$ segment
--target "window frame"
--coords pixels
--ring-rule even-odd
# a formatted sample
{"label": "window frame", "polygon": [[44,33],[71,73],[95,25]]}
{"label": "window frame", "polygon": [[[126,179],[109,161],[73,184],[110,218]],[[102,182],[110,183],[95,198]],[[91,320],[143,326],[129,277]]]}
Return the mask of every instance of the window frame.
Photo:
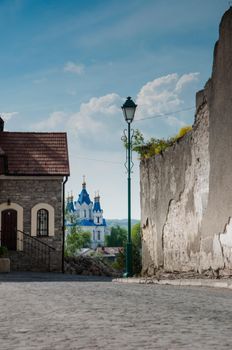
{"label": "window frame", "polygon": [[40,209],[44,209],[48,210],[49,214],[49,237],[55,236],[55,211],[54,207],[47,203],[43,202],[39,202],[31,208],[31,236],[37,237],[37,211]]}
{"label": "window frame", "polygon": [[[37,212],[36,219],[36,235],[39,237],[48,237],[49,235],[49,212],[48,210],[44,208],[40,208]],[[44,221],[43,223],[41,220],[42,218]],[[41,233],[44,231],[46,233]],[[43,226],[46,226],[44,229]],[[41,215],[41,217],[38,216]],[[45,215],[44,217],[42,216]]]}

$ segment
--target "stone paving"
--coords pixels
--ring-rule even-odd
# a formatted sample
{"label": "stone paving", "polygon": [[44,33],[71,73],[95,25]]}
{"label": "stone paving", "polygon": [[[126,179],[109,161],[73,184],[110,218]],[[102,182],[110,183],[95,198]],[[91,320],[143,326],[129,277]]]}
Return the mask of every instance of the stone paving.
{"label": "stone paving", "polygon": [[208,278],[202,279],[198,278],[194,279],[195,278],[187,279],[180,278],[174,279],[166,279],[158,280],[155,278],[137,278],[131,277],[133,278],[126,278],[128,279],[120,278],[113,279],[114,282],[126,283],[139,284],[147,284],[168,285],[183,287],[184,286],[199,287],[224,288],[231,289],[232,291],[232,280],[231,278],[213,279],[206,279]]}
{"label": "stone paving", "polygon": [[231,328],[232,314],[232,291],[225,289],[194,287],[184,287],[147,284],[114,283],[109,279],[104,279],[58,274],[23,274],[0,275],[0,350],[20,350],[49,349],[53,350],[92,349],[131,349],[215,349],[220,350],[232,348],[232,332]]}

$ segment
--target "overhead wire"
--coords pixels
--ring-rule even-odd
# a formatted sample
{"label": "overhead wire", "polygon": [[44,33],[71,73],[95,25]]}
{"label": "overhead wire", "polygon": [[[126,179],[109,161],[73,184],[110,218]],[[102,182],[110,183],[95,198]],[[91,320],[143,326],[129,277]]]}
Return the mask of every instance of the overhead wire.
{"label": "overhead wire", "polygon": [[[136,122],[146,120],[157,118],[166,118],[170,116],[171,115],[185,111],[187,111],[195,109],[194,105],[193,107],[190,107],[176,111],[168,113],[161,114],[149,117],[139,119],[133,121]],[[79,157],[78,156],[75,158],[86,160],[101,162],[108,163],[119,164],[123,164],[120,162],[111,161],[107,160],[103,160],[91,158]]]}
{"label": "overhead wire", "polygon": [[159,114],[153,116],[137,119],[136,119],[132,122],[137,122],[145,120],[147,120],[156,118],[160,118],[164,117],[165,118],[175,114],[178,113],[185,111],[187,111],[195,109],[194,105],[193,107],[191,107],[184,109],[179,110],[172,112],[167,113]]}
{"label": "overhead wire", "polygon": [[[134,119],[133,123],[134,122],[139,122],[144,120],[148,120],[158,118],[168,118],[168,117],[177,113],[184,112],[182,111],[187,111],[195,109],[194,105],[193,107],[191,107],[179,110],[172,112],[167,113],[159,114],[152,116],[139,119]],[[120,162],[112,161],[108,160],[104,160],[92,158],[80,157],[76,156],[76,158],[86,160],[100,162],[115,164],[123,164]]]}

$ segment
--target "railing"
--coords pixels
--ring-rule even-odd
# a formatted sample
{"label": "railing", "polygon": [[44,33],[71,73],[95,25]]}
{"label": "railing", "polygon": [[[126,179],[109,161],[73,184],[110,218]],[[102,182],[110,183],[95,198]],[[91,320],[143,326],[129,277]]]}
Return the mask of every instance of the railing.
{"label": "railing", "polygon": [[51,252],[56,250],[55,249],[55,248],[42,241],[35,237],[31,236],[23,231],[19,230],[17,230],[17,250],[20,251],[24,252],[25,254],[31,258],[32,262],[35,262],[38,266],[39,267],[46,267],[50,272],[51,258]]}
{"label": "railing", "polygon": [[[15,251],[23,253],[30,258],[31,267],[41,269],[45,269],[50,271],[51,263],[51,252],[56,250],[55,248],[42,241],[35,237],[31,236],[23,231],[17,229],[17,232],[7,232],[7,235],[2,236],[0,230],[0,245],[7,246],[9,253]],[[20,266],[20,259],[23,259],[23,257],[18,257],[19,261]]]}

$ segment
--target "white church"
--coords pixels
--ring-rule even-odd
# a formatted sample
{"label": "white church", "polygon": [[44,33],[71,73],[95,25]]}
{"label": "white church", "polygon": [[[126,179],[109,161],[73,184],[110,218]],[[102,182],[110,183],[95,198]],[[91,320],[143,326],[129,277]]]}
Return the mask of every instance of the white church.
{"label": "white church", "polygon": [[86,189],[86,182],[84,177],[82,185],[82,190],[76,202],[73,199],[73,195],[69,196],[66,201],[66,232],[69,232],[71,227],[80,226],[83,231],[87,231],[91,233],[91,248],[96,249],[97,247],[104,246],[105,236],[109,234],[109,231],[107,227],[106,221],[103,217],[103,211],[100,204],[100,198],[99,194],[95,195],[94,202],[91,201],[88,193]]}

